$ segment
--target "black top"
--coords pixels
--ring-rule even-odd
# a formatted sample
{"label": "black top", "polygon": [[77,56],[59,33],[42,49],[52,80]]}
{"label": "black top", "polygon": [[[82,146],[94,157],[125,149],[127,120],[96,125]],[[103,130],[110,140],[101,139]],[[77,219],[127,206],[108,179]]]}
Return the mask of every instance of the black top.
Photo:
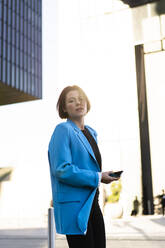
{"label": "black top", "polygon": [[102,161],[100,152],[97,144],[95,140],[91,134],[90,133],[88,129],[86,128],[83,130],[82,131],[83,133],[87,139],[91,146],[97,161],[100,167],[100,171],[102,168]]}
{"label": "black top", "polygon": [[[93,151],[95,156],[100,168],[101,171],[102,169],[102,161],[100,152],[97,144],[95,140],[86,127],[84,130],[81,130],[87,139],[92,148]],[[98,201],[99,193],[99,189],[97,188],[93,203],[91,211],[91,215],[92,214],[94,210],[96,205],[97,205]]]}

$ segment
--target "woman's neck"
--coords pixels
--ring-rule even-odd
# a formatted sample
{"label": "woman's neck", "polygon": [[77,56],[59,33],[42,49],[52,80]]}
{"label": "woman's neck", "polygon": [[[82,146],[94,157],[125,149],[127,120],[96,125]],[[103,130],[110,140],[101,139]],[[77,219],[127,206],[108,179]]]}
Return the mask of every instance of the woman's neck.
{"label": "woman's neck", "polygon": [[84,118],[72,119],[70,117],[70,120],[74,122],[78,127],[80,130],[84,130]]}

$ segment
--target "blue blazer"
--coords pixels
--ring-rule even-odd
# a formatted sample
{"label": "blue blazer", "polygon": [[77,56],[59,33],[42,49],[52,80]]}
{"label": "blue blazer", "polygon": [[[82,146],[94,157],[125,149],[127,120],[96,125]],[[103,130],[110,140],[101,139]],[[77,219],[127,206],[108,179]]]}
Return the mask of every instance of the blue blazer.
{"label": "blue blazer", "polygon": [[[98,185],[99,179],[98,172],[100,172],[100,168],[92,149],[88,141],[84,135],[74,122],[68,120],[57,125],[53,133],[49,144],[48,155],[50,167],[50,172],[52,188],[53,202],[55,219],[56,229],[57,233],[64,234],[86,234],[88,221],[92,204]],[[95,131],[88,126],[85,126],[90,132],[97,142],[97,135]]]}

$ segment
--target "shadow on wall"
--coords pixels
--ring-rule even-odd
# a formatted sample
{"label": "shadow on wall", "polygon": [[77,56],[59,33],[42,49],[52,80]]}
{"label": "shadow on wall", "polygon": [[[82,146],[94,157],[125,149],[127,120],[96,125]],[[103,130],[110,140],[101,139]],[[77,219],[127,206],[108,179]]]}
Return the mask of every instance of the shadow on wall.
{"label": "shadow on wall", "polygon": [[155,10],[158,15],[162,15],[165,14],[165,1],[164,0],[160,0],[156,5],[156,6]]}
{"label": "shadow on wall", "polygon": [[155,9],[155,13],[158,15],[162,15],[165,14],[165,1],[163,0],[120,0],[124,3],[128,5],[132,8],[144,5],[148,3],[154,3],[154,1],[156,5]]}

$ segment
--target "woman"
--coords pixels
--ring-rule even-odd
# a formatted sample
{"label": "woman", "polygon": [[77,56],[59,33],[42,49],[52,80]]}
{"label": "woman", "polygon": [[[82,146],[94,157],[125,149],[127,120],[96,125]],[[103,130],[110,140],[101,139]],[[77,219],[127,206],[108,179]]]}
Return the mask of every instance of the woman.
{"label": "woman", "polygon": [[95,130],[84,124],[84,118],[90,109],[90,103],[84,91],[79,86],[69,86],[64,88],[58,100],[57,105],[59,115],[62,119],[66,119],[68,120],[57,125],[51,138],[48,151],[52,188],[54,212],[56,228],[57,233],[65,234],[70,248],[84,247],[87,248],[105,248],[105,231],[103,217],[98,202],[99,189],[98,189],[100,182],[108,184],[117,179],[109,176],[110,171],[101,173],[101,157],[97,143],[97,134]]}

